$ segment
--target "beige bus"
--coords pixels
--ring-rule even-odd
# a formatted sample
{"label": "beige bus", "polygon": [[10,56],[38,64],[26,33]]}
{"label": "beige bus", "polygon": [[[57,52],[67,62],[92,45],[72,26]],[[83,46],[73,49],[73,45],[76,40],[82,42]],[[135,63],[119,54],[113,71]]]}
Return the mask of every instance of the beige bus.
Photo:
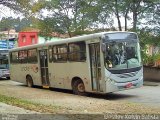
{"label": "beige bus", "polygon": [[37,44],[23,47],[15,48],[9,51],[10,61],[10,74],[11,80],[17,81],[25,84],[29,87],[33,87],[34,85],[41,86],[45,88],[59,88],[72,90],[76,94],[82,95],[87,92],[106,93],[135,88],[139,87],[143,85],[143,70],[140,53],[140,47],[138,37],[136,33],[132,32],[103,32],[75,37],[49,42],[42,44]]}

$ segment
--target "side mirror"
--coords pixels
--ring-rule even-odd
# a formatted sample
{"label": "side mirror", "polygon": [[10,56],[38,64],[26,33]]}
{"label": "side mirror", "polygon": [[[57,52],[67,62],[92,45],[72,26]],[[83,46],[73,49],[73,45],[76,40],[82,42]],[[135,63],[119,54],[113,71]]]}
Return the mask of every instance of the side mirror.
{"label": "side mirror", "polygon": [[106,45],[107,44],[103,43],[101,45],[102,52],[105,52],[106,50]]}

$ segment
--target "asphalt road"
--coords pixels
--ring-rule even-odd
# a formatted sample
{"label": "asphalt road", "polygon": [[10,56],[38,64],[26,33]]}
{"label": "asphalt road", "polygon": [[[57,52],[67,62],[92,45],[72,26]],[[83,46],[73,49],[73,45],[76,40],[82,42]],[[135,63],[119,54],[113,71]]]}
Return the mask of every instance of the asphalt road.
{"label": "asphalt road", "polygon": [[158,107],[160,108],[160,84],[153,86],[144,86],[140,88],[123,91],[121,91],[111,94],[110,93],[110,98],[116,101],[125,101],[130,102],[139,103],[151,106]]}
{"label": "asphalt road", "polygon": [[[143,104],[149,106],[157,107],[160,108],[160,82],[159,84],[155,84],[150,86],[151,85],[144,86],[140,88],[133,89],[122,91],[117,92],[103,95],[97,94],[89,94],[87,97],[99,99],[104,99],[114,101],[121,101],[137,103]],[[2,82],[1,81],[0,85],[5,85],[7,84],[11,87],[15,86],[19,87],[17,86],[24,87],[25,89],[27,88],[20,83],[9,80],[6,80]],[[55,89],[54,91],[55,91],[61,94],[61,93],[63,94],[65,93],[72,94],[72,91],[60,90]],[[38,87],[37,89],[39,89]]]}
{"label": "asphalt road", "polygon": [[104,99],[114,101],[123,101],[131,103],[133,102],[134,103],[143,104],[147,106],[151,106],[160,108],[160,83],[150,82],[145,82],[143,87],[134,89],[127,90],[115,92],[114,93],[110,93],[106,95],[98,95],[90,94],[89,97],[97,98],[100,99]]}

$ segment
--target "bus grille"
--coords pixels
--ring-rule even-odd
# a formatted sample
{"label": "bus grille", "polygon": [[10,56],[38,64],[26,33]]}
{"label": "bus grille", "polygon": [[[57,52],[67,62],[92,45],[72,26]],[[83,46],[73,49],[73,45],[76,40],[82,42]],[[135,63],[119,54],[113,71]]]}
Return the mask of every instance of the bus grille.
{"label": "bus grille", "polygon": [[137,70],[137,72],[125,73],[121,74],[117,74],[118,77],[123,78],[127,78],[135,76],[138,72]]}

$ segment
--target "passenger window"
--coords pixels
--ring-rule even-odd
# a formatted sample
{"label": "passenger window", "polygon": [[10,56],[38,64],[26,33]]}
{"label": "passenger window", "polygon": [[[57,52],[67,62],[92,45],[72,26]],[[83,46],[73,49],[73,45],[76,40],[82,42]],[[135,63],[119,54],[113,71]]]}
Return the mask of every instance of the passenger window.
{"label": "passenger window", "polygon": [[30,49],[32,50],[28,50],[28,63],[34,63],[38,62],[37,57],[37,50],[35,49]]}
{"label": "passenger window", "polygon": [[19,51],[19,62],[22,63],[27,63],[27,51],[26,50],[24,51]]}
{"label": "passenger window", "polygon": [[13,63],[18,63],[19,61],[18,56],[18,52],[13,52],[9,55],[11,55],[10,59],[11,58],[10,62]]}
{"label": "passenger window", "polygon": [[67,60],[67,45],[65,44],[61,44],[63,45],[59,45],[53,46],[53,61],[56,62],[66,62]]}
{"label": "passenger window", "polygon": [[77,42],[75,43],[70,43],[69,46],[69,60],[72,61],[85,61],[86,59],[86,47],[85,42]]}
{"label": "passenger window", "polygon": [[48,52],[49,54],[49,62],[52,62],[53,58],[52,57],[52,46],[49,46]]}

